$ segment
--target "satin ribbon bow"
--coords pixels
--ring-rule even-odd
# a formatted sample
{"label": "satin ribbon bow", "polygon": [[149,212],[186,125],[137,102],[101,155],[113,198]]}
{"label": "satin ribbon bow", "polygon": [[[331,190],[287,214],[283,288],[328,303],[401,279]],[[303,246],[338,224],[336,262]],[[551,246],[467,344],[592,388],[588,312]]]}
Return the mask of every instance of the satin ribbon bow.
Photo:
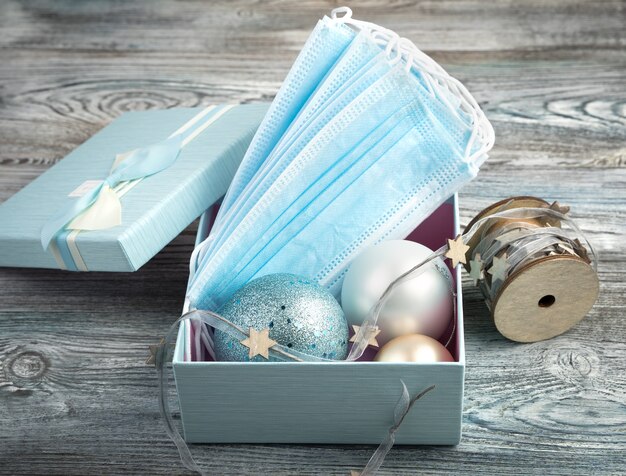
{"label": "satin ribbon bow", "polygon": [[79,230],[98,230],[110,228],[121,224],[121,204],[114,188],[121,183],[146,177],[157,173],[165,169],[174,163],[178,157],[183,146],[183,134],[177,133],[166,139],[149,146],[130,151],[126,153],[118,155],[116,159],[117,164],[110,175],[99,185],[72,203],[44,225],[41,234],[41,243],[45,251],[57,233],[64,229]]}

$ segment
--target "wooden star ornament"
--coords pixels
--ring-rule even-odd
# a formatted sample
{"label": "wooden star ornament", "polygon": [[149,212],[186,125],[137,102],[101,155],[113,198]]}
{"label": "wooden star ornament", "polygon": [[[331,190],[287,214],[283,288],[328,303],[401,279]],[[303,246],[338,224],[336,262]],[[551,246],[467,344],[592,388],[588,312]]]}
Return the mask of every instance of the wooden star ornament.
{"label": "wooden star ornament", "polygon": [[[369,335],[368,345],[371,346],[379,348],[379,344],[376,338],[381,331],[376,325],[374,328],[375,330]],[[350,342],[355,342],[356,340],[356,336],[359,332],[360,326],[356,325],[352,325],[353,331],[354,331],[354,335],[350,338]]]}
{"label": "wooden star ornament", "polygon": [[504,281],[506,277],[506,271],[508,266],[506,254],[501,257],[494,257],[491,268],[487,271],[492,277],[492,282],[499,280]]}
{"label": "wooden star ornament", "polygon": [[[567,215],[570,210],[570,206],[564,206],[560,205],[558,201],[554,201],[550,206],[549,209],[557,212],[563,215]],[[561,228],[561,219],[550,217],[546,217],[546,223],[551,226]]]}
{"label": "wooden star ornament", "polygon": [[550,206],[550,209],[555,211],[564,215],[568,214],[570,210],[569,206],[560,205],[558,201],[554,201]]}
{"label": "wooden star ornament", "polygon": [[463,241],[462,235],[459,234],[454,240],[448,239],[448,250],[444,254],[445,257],[451,260],[452,266],[454,268],[460,263],[467,264],[466,254],[470,247],[466,245]]}
{"label": "wooden star ornament", "polygon": [[475,287],[480,279],[481,281],[484,277],[484,269],[483,271],[484,265],[480,253],[476,253],[474,257],[470,262],[470,268],[469,275],[473,282]]}
{"label": "wooden star ornament", "polygon": [[146,365],[149,365],[156,366],[156,355],[160,347],[165,346],[165,339],[161,338],[158,344],[149,345],[149,350],[150,354],[146,360]]}
{"label": "wooden star ornament", "polygon": [[576,249],[577,254],[584,260],[588,263],[591,263],[591,259],[586,248],[580,240],[581,239],[575,238],[574,242],[577,248]]}
{"label": "wooden star ornament", "polygon": [[240,341],[241,344],[249,348],[249,358],[252,358],[259,354],[266,359],[269,359],[269,349],[278,343],[269,337],[269,328],[265,328],[259,331],[251,327],[249,329],[249,337]]}

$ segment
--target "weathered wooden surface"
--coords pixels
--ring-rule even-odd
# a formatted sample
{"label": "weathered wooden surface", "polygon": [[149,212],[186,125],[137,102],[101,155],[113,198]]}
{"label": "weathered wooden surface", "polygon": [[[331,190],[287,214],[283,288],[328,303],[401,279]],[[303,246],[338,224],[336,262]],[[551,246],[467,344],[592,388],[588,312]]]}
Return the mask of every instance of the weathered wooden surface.
{"label": "weathered wooden surface", "polygon": [[[460,194],[464,223],[488,203],[513,194],[535,195],[572,205],[574,217],[600,252],[601,295],[590,316],[568,334],[546,342],[524,345],[508,342],[496,332],[478,292],[465,281],[467,368],[463,442],[457,447],[393,448],[380,474],[413,473],[536,474],[618,474],[626,472],[626,271],[626,55],[626,4],[622,2],[557,1],[511,2],[381,2],[372,0],[353,5],[357,17],[382,23],[409,37],[469,86],[494,124],[498,142],[479,177]],[[10,196],[123,111],[237,101],[271,99],[317,17],[332,9],[334,2],[84,2],[72,1],[38,2],[3,0],[0,4],[0,202]],[[142,270],[133,274],[72,274],[50,271],[10,269],[0,270],[0,473],[86,474],[91,473],[183,473],[174,445],[165,436],[156,405],[155,371],[143,365],[147,346],[162,335],[181,307],[195,227],[190,227]],[[365,465],[372,447],[244,446],[194,447],[194,452],[210,463],[210,474],[342,474]]]}

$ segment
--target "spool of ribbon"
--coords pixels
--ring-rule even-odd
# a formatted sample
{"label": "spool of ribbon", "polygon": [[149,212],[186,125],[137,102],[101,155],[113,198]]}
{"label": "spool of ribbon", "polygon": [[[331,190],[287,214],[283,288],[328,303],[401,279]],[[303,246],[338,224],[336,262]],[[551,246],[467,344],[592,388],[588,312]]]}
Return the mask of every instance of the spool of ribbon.
{"label": "spool of ribbon", "polygon": [[597,299],[599,288],[597,272],[597,257],[594,249],[568,215],[569,208],[534,197],[513,197],[493,204],[479,213],[469,225],[465,237],[469,247],[466,267],[472,279],[480,288],[499,332],[510,340],[521,342],[533,342],[554,337],[567,331],[585,317]]}
{"label": "spool of ribbon", "polygon": [[43,226],[41,233],[41,243],[44,250],[48,250],[54,241],[65,239],[66,243],[57,243],[61,264],[67,269],[86,271],[86,267],[75,242],[78,232],[107,229],[122,224],[122,209],[120,198],[144,178],[167,169],[178,159],[182,149],[197,137],[220,117],[234,106],[225,106],[209,106],[198,113],[167,138],[154,144],[119,154],[115,158],[110,175],[92,189],[60,211]]}

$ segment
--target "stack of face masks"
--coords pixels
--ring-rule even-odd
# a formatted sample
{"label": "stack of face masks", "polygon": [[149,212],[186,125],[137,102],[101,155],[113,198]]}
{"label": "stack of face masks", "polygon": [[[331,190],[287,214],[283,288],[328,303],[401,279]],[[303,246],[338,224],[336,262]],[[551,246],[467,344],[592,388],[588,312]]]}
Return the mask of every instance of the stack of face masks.
{"label": "stack of face masks", "polygon": [[382,27],[352,19],[350,9],[341,8],[319,21],[284,82],[250,146],[222,204],[209,238],[195,249],[191,264],[192,277],[187,295],[191,308],[216,310],[239,288],[255,277],[282,271],[309,277],[338,295],[344,275],[352,259],[365,247],[384,240],[404,238],[435,209],[475,176],[493,142],[493,129],[468,91],[409,41]]}

